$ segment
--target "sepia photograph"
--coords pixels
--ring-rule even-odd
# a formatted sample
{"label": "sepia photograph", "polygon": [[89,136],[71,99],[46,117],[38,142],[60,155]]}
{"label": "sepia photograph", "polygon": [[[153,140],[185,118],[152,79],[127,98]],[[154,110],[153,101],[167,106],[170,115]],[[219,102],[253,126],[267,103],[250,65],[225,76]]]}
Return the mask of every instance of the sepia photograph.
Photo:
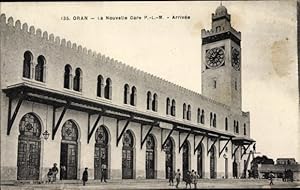
{"label": "sepia photograph", "polygon": [[298,48],[300,2],[296,0],[246,1],[162,1],[32,2],[0,2],[0,178],[0,188],[5,190],[100,189],[240,189],[300,188],[299,67]]}

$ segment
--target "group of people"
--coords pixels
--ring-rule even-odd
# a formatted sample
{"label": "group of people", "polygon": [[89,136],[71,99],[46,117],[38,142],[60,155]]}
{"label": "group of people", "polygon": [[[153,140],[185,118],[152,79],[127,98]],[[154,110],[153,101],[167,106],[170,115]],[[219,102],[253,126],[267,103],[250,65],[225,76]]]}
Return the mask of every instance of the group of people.
{"label": "group of people", "polygon": [[[190,189],[191,188],[191,184],[193,184],[195,189],[197,189],[197,184],[198,180],[200,177],[197,172],[198,171],[191,170],[193,171],[187,171],[183,178],[183,182],[184,180],[186,184],[186,188],[187,188],[189,184]],[[175,172],[176,187],[177,189],[180,183],[181,174],[180,169],[177,169],[177,172]],[[171,187],[174,183],[174,175],[170,168],[168,168],[169,174],[169,184]]]}
{"label": "group of people", "polygon": [[56,181],[56,176],[58,172],[57,164],[55,163],[54,163],[52,168],[50,168],[47,174],[47,181],[48,183],[52,183]]}
{"label": "group of people", "polygon": [[[51,183],[55,182],[56,180],[56,176],[58,172],[57,164],[55,163],[54,163],[52,168],[50,168],[47,174],[47,178],[46,182]],[[107,182],[106,180],[107,178],[106,174],[107,172],[107,168],[105,164],[102,164],[101,167],[101,183],[102,181]],[[88,168],[85,168],[84,172],[83,170],[82,179],[83,184],[85,187],[85,185],[88,180]]]}

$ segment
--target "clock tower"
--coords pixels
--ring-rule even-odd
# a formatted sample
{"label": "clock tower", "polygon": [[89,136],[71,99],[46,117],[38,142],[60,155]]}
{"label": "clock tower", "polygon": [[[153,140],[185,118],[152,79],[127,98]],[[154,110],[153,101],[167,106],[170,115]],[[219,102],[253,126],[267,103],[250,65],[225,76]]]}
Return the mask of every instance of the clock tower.
{"label": "clock tower", "polygon": [[202,38],[202,93],[203,95],[216,101],[227,105],[234,109],[241,110],[241,49],[240,45],[241,39],[241,33],[235,30],[231,25],[231,17],[228,13],[226,7],[220,5],[212,15],[212,25],[210,30],[203,29],[201,32]]}

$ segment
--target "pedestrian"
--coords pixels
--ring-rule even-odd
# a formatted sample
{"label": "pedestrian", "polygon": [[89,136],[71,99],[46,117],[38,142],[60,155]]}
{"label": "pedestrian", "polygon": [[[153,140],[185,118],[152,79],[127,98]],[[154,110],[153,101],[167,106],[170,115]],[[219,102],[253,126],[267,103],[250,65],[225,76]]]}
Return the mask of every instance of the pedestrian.
{"label": "pedestrian", "polygon": [[193,180],[194,188],[197,189],[197,184],[198,180],[200,177],[195,170],[194,173]]}
{"label": "pedestrian", "polygon": [[85,169],[82,176],[83,186],[85,186],[85,185],[88,180],[88,168],[85,168]]}
{"label": "pedestrian", "polygon": [[54,163],[52,168],[51,169],[53,177],[53,181],[55,182],[56,180],[56,176],[58,172],[57,164],[55,163]]}
{"label": "pedestrian", "polygon": [[181,177],[180,169],[177,169],[177,172],[175,174],[176,183],[176,187],[177,189],[180,182],[180,175]]}
{"label": "pedestrian", "polygon": [[272,170],[269,174],[269,178],[270,182],[269,185],[274,185],[273,183],[274,173],[273,175]]}
{"label": "pedestrian", "polygon": [[52,184],[53,180],[53,173],[51,169],[50,168],[47,174],[47,182],[50,183],[51,182]]}
{"label": "pedestrian", "polygon": [[190,171],[187,171],[186,176],[185,175],[186,188],[187,188],[188,184],[191,190],[192,176],[192,175]]}
{"label": "pedestrian", "polygon": [[169,181],[169,186],[173,186],[174,182],[174,176],[173,172],[170,167],[168,167]]}
{"label": "pedestrian", "polygon": [[106,180],[106,171],[107,169],[106,164],[102,164],[101,167],[101,183],[103,180],[106,184],[107,181]]}

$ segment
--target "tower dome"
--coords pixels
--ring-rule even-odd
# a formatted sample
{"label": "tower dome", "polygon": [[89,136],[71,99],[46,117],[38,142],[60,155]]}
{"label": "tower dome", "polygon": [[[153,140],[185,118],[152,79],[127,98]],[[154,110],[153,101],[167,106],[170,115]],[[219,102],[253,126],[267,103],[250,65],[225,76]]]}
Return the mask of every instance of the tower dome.
{"label": "tower dome", "polygon": [[215,12],[216,15],[226,15],[227,14],[227,10],[225,6],[221,5],[219,6],[218,6]]}

